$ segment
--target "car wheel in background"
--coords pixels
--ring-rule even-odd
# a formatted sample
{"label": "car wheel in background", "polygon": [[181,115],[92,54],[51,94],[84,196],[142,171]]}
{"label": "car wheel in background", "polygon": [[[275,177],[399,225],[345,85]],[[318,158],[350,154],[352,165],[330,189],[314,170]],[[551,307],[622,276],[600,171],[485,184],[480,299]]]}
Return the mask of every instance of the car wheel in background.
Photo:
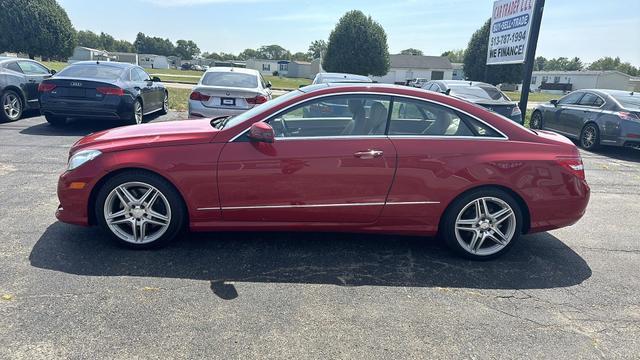
{"label": "car wheel in background", "polygon": [[117,175],[107,181],[99,190],[95,204],[95,214],[101,227],[112,235],[112,237],[118,244],[137,249],[159,247],[175,239],[184,227],[186,216],[186,211],[179,193],[165,180],[157,175],[142,171],[129,171]]}
{"label": "car wheel in background", "polygon": [[583,127],[580,137],[580,146],[586,150],[594,150],[598,148],[600,144],[599,131],[597,125],[593,123],[590,123]]}
{"label": "car wheel in background", "polygon": [[488,260],[499,256],[505,253],[521,235],[523,218],[518,202],[509,194],[499,189],[489,188],[482,188],[473,191],[455,200],[448,208],[442,222],[441,234],[447,244],[451,249],[464,257],[474,260]]}
{"label": "car wheel in background", "polygon": [[6,90],[0,97],[0,104],[2,107],[0,113],[0,120],[5,121],[15,121],[21,118],[23,111],[23,104],[21,99],[19,95],[15,92],[11,90]]}
{"label": "car wheel in background", "polygon": [[531,118],[530,123],[530,128],[533,129],[542,129],[542,115],[540,111],[534,111]]}
{"label": "car wheel in background", "polygon": [[45,118],[48,123],[53,126],[62,126],[66,124],[66,120],[67,120],[65,117],[55,116],[47,114],[46,116],[45,114]]}
{"label": "car wheel in background", "polygon": [[136,99],[133,106],[133,111],[132,116],[129,122],[134,125],[137,124],[141,124],[143,121],[143,105],[140,99]]}
{"label": "car wheel in background", "polygon": [[169,96],[167,92],[165,92],[164,95],[162,107],[160,113],[163,114],[167,114],[169,109]]}

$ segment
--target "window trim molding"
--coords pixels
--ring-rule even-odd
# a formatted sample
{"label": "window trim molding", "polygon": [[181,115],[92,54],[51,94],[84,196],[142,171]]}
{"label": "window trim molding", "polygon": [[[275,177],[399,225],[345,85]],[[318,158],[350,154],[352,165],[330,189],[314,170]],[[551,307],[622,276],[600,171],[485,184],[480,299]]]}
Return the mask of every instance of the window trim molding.
{"label": "window trim molding", "polygon": [[[307,102],[332,96],[347,95],[374,95],[391,97],[392,104],[395,98],[402,98],[422,101],[445,107],[470,117],[478,121],[492,129],[502,136],[498,137],[466,136],[456,136],[410,135],[388,135],[387,128],[384,135],[360,135],[352,136],[348,135],[342,136],[325,136],[307,137],[305,139],[331,139],[342,138],[346,139],[361,138],[385,137],[392,138],[400,136],[404,136],[423,139],[441,138],[452,139],[475,139],[498,140],[509,140],[509,137],[500,130],[476,116],[456,107],[436,101],[419,97],[409,95],[372,92],[343,92],[339,93],[325,94],[310,97],[304,101]],[[265,122],[300,104],[301,103],[295,103],[279,110],[265,119],[255,122]],[[227,141],[230,143],[233,142],[247,133],[250,129],[251,125]],[[300,139],[305,137],[288,137],[287,139]],[[275,138],[281,142],[286,138]],[[389,126],[390,121],[388,117],[387,125]]]}

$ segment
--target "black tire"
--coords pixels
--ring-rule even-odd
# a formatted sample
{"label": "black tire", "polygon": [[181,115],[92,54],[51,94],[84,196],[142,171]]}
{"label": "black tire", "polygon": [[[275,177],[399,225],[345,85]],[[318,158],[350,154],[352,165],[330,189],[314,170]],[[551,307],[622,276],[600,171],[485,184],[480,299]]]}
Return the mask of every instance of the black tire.
{"label": "black tire", "polygon": [[543,129],[542,114],[540,111],[534,111],[531,118],[530,123],[529,125],[531,129]]}
{"label": "black tire", "polygon": [[[522,234],[523,220],[522,210],[519,204],[508,192],[495,188],[480,188],[467,193],[453,201],[447,209],[440,225],[440,235],[451,250],[465,258],[473,260],[489,260],[501,256],[509,250]],[[498,237],[493,227],[495,223],[490,216],[483,220],[481,216],[475,216],[471,220],[467,215],[475,212],[474,201],[480,201],[485,198],[490,213],[494,210],[493,214],[497,213],[501,206],[508,205],[512,212],[506,214],[508,218],[495,226],[501,233],[510,237],[506,244],[499,244],[491,238]],[[476,225],[469,225],[469,231],[457,230],[458,216],[463,221],[475,221],[475,217],[480,219]],[[473,247],[471,239],[467,245],[466,240],[475,237],[480,244],[475,253],[468,249]],[[479,225],[482,223],[490,223],[487,229]]]}
{"label": "black tire", "polygon": [[[158,175],[144,171],[137,170],[133,170],[118,174],[106,181],[98,191],[94,205],[94,210],[97,221],[104,231],[110,234],[112,239],[119,245],[135,249],[141,249],[156,248],[164,246],[178,238],[181,233],[185,228],[187,217],[187,210],[182,198],[176,189],[167,181]],[[105,204],[113,190],[125,184],[130,184],[136,183],[153,186],[164,197],[161,201],[168,203],[169,215],[168,225],[162,234],[159,231],[160,236],[153,240],[146,242],[145,237],[139,242],[133,242],[131,239],[127,240],[117,234],[107,223],[105,212]],[[131,222],[126,222],[117,226],[121,229],[131,232],[133,226]],[[144,221],[147,217],[142,217],[137,219],[130,214],[128,220],[137,221]],[[154,224],[145,224],[147,231],[152,232]],[[124,208],[125,213],[128,208]],[[123,215],[123,220],[124,218],[128,215]]]}
{"label": "black tire", "polygon": [[[3,92],[0,96],[0,121],[5,122],[15,121],[19,120],[22,116],[24,109],[24,103],[21,96],[16,92],[12,90],[8,90]],[[5,108],[6,105],[9,108]]]}
{"label": "black tire", "polygon": [[600,140],[599,129],[597,125],[593,123],[587,123],[583,128],[580,135],[580,145],[583,149],[591,151],[599,148],[600,144]]}
{"label": "black tire", "polygon": [[142,124],[144,120],[143,119],[144,109],[142,101],[139,98],[134,101],[132,113],[130,118],[127,122],[132,125]]}
{"label": "black tire", "polygon": [[169,109],[168,104],[169,97],[168,92],[165,92],[164,95],[162,106],[161,111],[160,109],[160,114],[165,115],[163,114],[167,114]]}
{"label": "black tire", "polygon": [[45,117],[46,121],[51,125],[57,127],[64,126],[66,123],[67,119],[64,117],[62,117],[50,115],[46,114]]}

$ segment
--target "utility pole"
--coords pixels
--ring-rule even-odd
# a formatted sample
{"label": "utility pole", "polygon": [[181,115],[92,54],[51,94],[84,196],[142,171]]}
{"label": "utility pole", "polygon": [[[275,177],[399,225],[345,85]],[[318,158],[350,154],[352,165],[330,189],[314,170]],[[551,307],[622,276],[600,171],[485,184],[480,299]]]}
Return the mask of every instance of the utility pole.
{"label": "utility pole", "polygon": [[531,31],[527,48],[526,57],[524,64],[524,69],[523,80],[519,105],[522,115],[523,120],[525,119],[526,115],[528,101],[533,68],[535,63],[535,56],[543,12],[544,8],[545,0],[536,0],[534,6],[532,23],[531,24]]}

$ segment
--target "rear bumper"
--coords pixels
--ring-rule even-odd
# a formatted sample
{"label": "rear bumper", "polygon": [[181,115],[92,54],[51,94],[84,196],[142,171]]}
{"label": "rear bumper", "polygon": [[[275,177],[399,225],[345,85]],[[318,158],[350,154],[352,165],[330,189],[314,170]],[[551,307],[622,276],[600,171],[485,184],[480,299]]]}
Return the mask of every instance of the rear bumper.
{"label": "rear bumper", "polygon": [[224,116],[232,116],[241,114],[249,110],[250,108],[245,109],[241,109],[220,107],[207,107],[203,105],[200,101],[192,101],[190,100],[188,104],[188,113],[190,119],[200,118],[204,118]]}
{"label": "rear bumper", "polygon": [[63,117],[94,118],[107,119],[116,119],[121,120],[133,118],[133,99],[129,97],[115,97],[101,101],[78,100],[58,99],[43,96],[40,103],[40,110],[42,114]]}
{"label": "rear bumper", "polygon": [[531,210],[531,221],[529,233],[533,233],[551,230],[569,226],[574,224],[580,220],[585,214],[590,198],[590,188],[585,180],[575,178],[570,184],[566,184],[568,192],[565,196],[560,197],[556,196],[551,196],[546,200],[535,201],[535,204]]}

